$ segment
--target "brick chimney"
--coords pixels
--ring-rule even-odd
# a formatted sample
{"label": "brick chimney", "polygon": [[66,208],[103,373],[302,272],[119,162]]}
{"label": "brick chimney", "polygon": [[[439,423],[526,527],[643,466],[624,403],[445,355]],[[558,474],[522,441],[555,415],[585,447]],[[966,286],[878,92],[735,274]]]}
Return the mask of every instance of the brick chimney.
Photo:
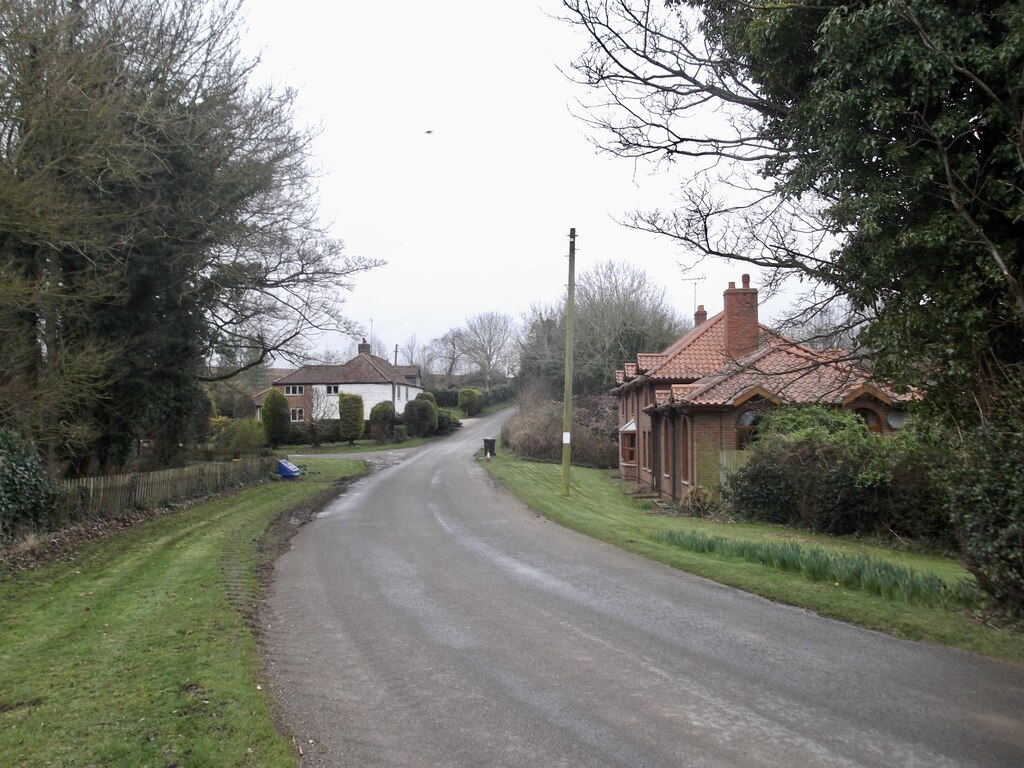
{"label": "brick chimney", "polygon": [[694,326],[695,328],[699,326],[707,320],[707,313],[703,304],[698,305],[697,309],[694,314]]}
{"label": "brick chimney", "polygon": [[357,350],[358,354],[364,354],[371,355],[371,346],[364,337],[361,343],[357,346]]}
{"label": "brick chimney", "polygon": [[754,351],[759,345],[758,302],[757,289],[751,288],[749,275],[745,273],[742,277],[742,288],[736,288],[735,283],[730,281],[728,289],[724,291],[724,310],[725,352],[730,359],[738,359]]}

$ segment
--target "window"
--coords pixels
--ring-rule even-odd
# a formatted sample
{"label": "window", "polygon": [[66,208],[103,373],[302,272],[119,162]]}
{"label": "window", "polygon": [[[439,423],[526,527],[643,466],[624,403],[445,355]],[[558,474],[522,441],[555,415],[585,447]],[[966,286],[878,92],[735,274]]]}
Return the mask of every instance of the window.
{"label": "window", "polygon": [[859,408],[854,411],[864,422],[868,430],[876,433],[881,434],[883,430],[882,422],[878,414],[874,411],[868,408]]}
{"label": "window", "polygon": [[681,476],[683,482],[690,482],[690,448],[689,444],[690,436],[689,419],[685,417],[681,421],[681,437],[680,442],[682,455],[681,460]]}
{"label": "window", "polygon": [[284,395],[300,395],[304,394],[304,385],[286,385]]}
{"label": "window", "polygon": [[339,385],[335,384],[333,385],[326,385],[326,394],[339,394]]}
{"label": "window", "polygon": [[624,432],[620,433],[621,441],[621,461],[625,464],[635,464],[636,460],[636,432]]}
{"label": "window", "polygon": [[755,409],[751,409],[741,413],[737,420],[736,427],[736,444],[738,450],[744,450],[757,440],[757,427],[762,415],[761,411]]}
{"label": "window", "polygon": [[290,420],[293,422],[300,422],[304,420],[304,408],[290,408]]}
{"label": "window", "polygon": [[667,421],[663,422],[664,426],[663,431],[662,462],[662,471],[664,476],[667,477],[671,474],[671,422]]}

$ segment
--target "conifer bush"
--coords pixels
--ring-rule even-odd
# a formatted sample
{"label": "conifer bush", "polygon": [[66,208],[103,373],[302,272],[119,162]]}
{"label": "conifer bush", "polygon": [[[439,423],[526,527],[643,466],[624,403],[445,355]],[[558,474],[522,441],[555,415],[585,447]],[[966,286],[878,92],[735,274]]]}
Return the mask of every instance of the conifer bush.
{"label": "conifer bush", "polygon": [[458,400],[458,406],[468,418],[479,414],[483,407],[484,403],[484,396],[481,391],[473,388],[464,388],[459,391]]}
{"label": "conifer bush", "polygon": [[417,398],[407,403],[403,413],[403,423],[411,437],[425,437],[435,433],[438,425],[438,407],[428,398]]}
{"label": "conifer bush", "polygon": [[290,409],[286,397],[276,389],[271,389],[267,394],[261,408],[261,421],[266,434],[267,441],[273,448],[288,442],[290,431]]}
{"label": "conifer bush", "polygon": [[339,393],[339,440],[351,444],[363,436],[364,424],[364,404],[362,396],[357,394]]}
{"label": "conifer bush", "polygon": [[383,401],[373,406],[370,415],[370,437],[380,443],[385,443],[392,439],[396,418],[394,406],[390,401]]}

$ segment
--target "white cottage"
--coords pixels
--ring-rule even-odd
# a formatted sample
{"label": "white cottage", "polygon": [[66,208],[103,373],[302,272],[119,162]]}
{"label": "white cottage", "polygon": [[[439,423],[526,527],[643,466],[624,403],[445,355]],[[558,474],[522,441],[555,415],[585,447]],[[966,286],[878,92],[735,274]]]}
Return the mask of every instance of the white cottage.
{"label": "white cottage", "polygon": [[[420,366],[396,366],[370,352],[371,346],[364,340],[358,346],[358,355],[342,365],[319,365],[305,366],[274,381],[273,387],[283,393],[288,400],[291,414],[291,421],[296,422],[339,418],[337,394],[344,393],[363,396],[364,418],[368,420],[372,407],[381,402],[392,402],[397,414],[402,414],[407,403],[423,390]],[[265,396],[265,392],[255,396],[258,406]]]}

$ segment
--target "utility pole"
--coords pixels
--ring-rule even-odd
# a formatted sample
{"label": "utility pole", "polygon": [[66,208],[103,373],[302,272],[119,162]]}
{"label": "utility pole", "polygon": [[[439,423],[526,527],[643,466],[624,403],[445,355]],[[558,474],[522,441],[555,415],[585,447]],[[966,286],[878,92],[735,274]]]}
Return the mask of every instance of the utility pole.
{"label": "utility pole", "polygon": [[569,270],[566,309],[566,328],[563,401],[562,473],[561,496],[570,496],[571,423],[572,413],[573,348],[574,294],[575,243],[576,229],[571,227],[569,235]]}

